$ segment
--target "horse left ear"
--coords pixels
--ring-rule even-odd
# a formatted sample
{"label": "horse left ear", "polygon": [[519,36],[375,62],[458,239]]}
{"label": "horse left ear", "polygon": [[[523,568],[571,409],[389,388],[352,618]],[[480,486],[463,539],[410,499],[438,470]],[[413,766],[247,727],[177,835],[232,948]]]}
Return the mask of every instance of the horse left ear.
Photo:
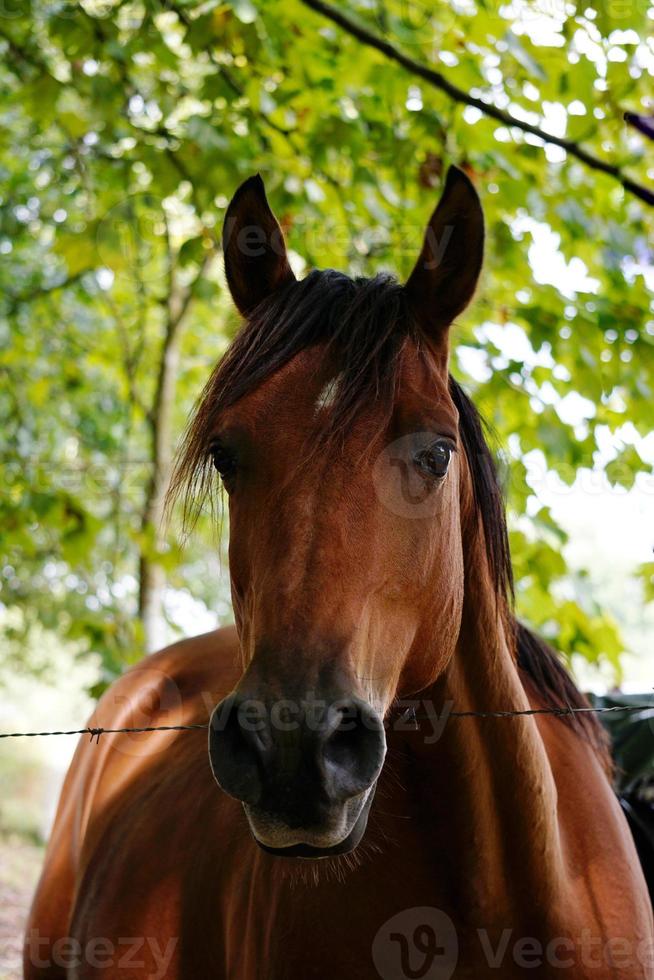
{"label": "horse left ear", "polygon": [[223,249],[226,279],[233,299],[241,314],[246,316],[261,302],[283,285],[295,278],[289,263],[282,230],[268,203],[262,178],[257,174],[244,182],[236,191],[226,213],[223,228]]}
{"label": "horse left ear", "polygon": [[427,227],[421,254],[405,286],[408,301],[421,328],[434,340],[445,339],[449,325],[467,306],[474,293],[483,262],[484,222],[481,204],[473,184],[463,171],[452,165],[448,171],[443,193]]}

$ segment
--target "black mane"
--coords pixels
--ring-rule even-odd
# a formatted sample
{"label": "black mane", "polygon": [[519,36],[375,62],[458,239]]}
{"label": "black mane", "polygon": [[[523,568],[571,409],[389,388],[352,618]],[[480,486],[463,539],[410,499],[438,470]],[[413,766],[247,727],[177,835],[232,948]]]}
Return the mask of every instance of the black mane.
{"label": "black mane", "polygon": [[402,288],[392,276],[380,275],[372,279],[354,279],[332,270],[310,272],[303,280],[289,283],[255,309],[212,374],[199,399],[195,413],[186,431],[171,485],[170,497],[184,496],[186,523],[192,523],[202,501],[210,492],[214,483],[207,441],[221,412],[255,388],[300,352],[315,344],[325,343],[337,353],[341,372],[338,397],[330,413],[330,431],[323,434],[325,439],[345,431],[372,398],[382,403],[390,414],[397,357],[402,343],[413,329]]}
{"label": "black mane", "polygon": [[[488,446],[484,433],[484,423],[475,406],[458,383],[450,377],[450,393],[459,413],[459,430],[472,475],[474,496],[484,531],[490,570],[499,600],[506,603],[508,624],[513,633],[517,664],[526,675],[546,706],[561,708],[590,708],[588,700],[579,690],[555,650],[544,640],[517,619],[513,613],[514,585],[504,502],[494,458]],[[608,737],[597,717],[592,712],[559,716],[588,739],[596,750],[607,772],[613,772]]]}
{"label": "black mane", "polygon": [[[340,374],[337,400],[332,406],[326,439],[344,432],[372,400],[380,407],[380,424],[389,419],[392,410],[399,354],[408,337],[420,343],[421,335],[408,309],[403,288],[391,275],[354,279],[333,270],[311,272],[302,281],[293,281],[255,309],[212,374],[201,395],[182,442],[169,493],[169,502],[183,495],[186,520],[192,522],[215,483],[208,443],[220,413],[259,385],[304,349],[321,342],[336,353]],[[475,500],[482,522],[493,584],[514,638],[517,662],[547,705],[559,708],[589,706],[552,648],[513,616],[513,577],[503,497],[494,460],[487,443],[480,414],[459,383],[450,376],[449,391],[459,414],[459,431],[472,475]],[[606,735],[594,714],[565,715],[565,720],[591,741],[609,768]]]}

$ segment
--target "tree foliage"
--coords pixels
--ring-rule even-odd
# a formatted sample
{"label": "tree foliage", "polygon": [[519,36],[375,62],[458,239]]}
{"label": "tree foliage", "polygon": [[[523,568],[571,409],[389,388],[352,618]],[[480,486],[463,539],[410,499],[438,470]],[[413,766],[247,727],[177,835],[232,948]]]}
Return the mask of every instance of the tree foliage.
{"label": "tree foliage", "polygon": [[[186,590],[215,607],[218,588],[210,521],[182,549],[175,526],[165,535],[160,531],[161,499],[175,438],[211,367],[238,325],[223,288],[217,233],[230,195],[241,179],[260,170],[298,263],[371,274],[383,267],[407,275],[448,162],[463,164],[480,188],[488,224],[487,269],[478,300],[457,326],[453,369],[470,390],[504,447],[520,611],[564,651],[615,662],[623,647],[616,627],[566,567],[561,551],[565,536],[526,479],[526,461],[536,458],[570,484],[580,468],[597,464],[602,433],[613,432],[617,452],[606,468],[608,478],[628,487],[645,468],[634,443],[654,428],[654,307],[646,276],[651,274],[654,210],[609,174],[599,172],[571,153],[461,103],[300,0],[125,0],[5,2],[0,15],[2,101],[0,135],[0,367],[4,416],[1,597],[6,609],[19,608],[25,629],[34,621],[101,654],[109,676],[142,652],[148,600],[166,610],[164,586]],[[414,0],[349,0],[349,20],[472,96],[582,148],[641,188],[652,188],[652,147],[622,116],[645,111],[654,73],[653,16],[648,2],[497,5],[485,0],[432,4]],[[496,328],[520,334],[519,354],[507,353]],[[542,235],[549,235],[550,265],[535,260]],[[573,396],[582,407],[573,420],[565,409]],[[642,572],[651,597],[651,566]]]}

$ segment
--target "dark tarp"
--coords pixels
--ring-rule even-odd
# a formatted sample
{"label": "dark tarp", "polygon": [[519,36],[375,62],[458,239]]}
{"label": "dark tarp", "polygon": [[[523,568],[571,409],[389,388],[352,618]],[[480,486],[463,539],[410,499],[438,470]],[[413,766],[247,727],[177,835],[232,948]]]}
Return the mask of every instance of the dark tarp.
{"label": "dark tarp", "polygon": [[630,825],[648,884],[650,893],[654,902],[654,695],[617,695],[591,696],[591,702],[597,708],[628,707],[643,705],[652,705],[636,711],[604,713],[600,717],[611,737],[614,761],[616,765],[616,790]]}

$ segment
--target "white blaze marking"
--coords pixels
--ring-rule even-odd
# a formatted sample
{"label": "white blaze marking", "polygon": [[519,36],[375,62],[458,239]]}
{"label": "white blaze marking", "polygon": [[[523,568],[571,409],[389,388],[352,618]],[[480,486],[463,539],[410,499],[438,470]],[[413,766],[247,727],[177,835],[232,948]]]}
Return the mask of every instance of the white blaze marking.
{"label": "white blaze marking", "polygon": [[337,398],[339,385],[341,381],[341,375],[337,375],[326,383],[318,396],[315,404],[316,412],[332,406]]}

